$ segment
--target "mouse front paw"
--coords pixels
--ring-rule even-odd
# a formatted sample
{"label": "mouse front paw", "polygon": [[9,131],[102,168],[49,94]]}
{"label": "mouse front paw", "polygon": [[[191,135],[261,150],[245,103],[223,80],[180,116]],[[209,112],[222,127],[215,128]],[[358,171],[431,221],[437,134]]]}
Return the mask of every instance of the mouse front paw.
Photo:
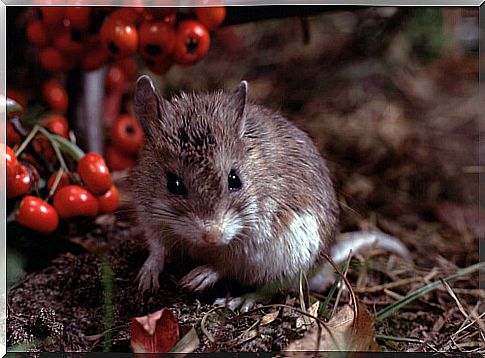
{"label": "mouse front paw", "polygon": [[163,271],[164,265],[164,260],[159,258],[155,256],[150,256],[145,262],[139,272],[136,279],[138,282],[138,286],[139,290],[143,293],[147,291],[155,292],[159,290],[160,286],[159,281],[159,274]]}
{"label": "mouse front paw", "polygon": [[220,278],[220,274],[215,269],[210,266],[206,265],[202,265],[197,267],[190,272],[179,281],[178,285],[184,289],[191,291],[197,292],[201,292],[206,290],[214,285]]}

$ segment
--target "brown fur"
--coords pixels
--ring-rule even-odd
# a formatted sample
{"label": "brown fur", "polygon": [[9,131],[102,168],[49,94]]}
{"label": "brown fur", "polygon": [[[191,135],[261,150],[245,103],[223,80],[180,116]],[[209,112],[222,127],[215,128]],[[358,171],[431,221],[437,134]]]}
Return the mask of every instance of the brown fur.
{"label": "brown fur", "polygon": [[[328,251],[334,240],[338,213],[335,195],[326,164],[307,135],[278,114],[252,103],[246,103],[246,87],[242,86],[233,94],[218,92],[212,93],[182,94],[169,102],[160,97],[146,77],[138,81],[135,97],[135,108],[146,134],[146,143],[138,166],[133,173],[133,188],[139,223],[144,229],[151,253],[151,261],[140,273],[141,286],[157,285],[155,277],[163,268],[164,259],[156,256],[172,255],[171,250],[181,250],[193,259],[210,266],[218,278],[229,277],[242,283],[259,285],[297,274],[300,269],[307,270],[317,262],[322,251]],[[209,223],[221,224],[221,218],[234,218],[234,222],[242,224],[235,235],[219,245],[209,245],[199,238]],[[304,234],[297,237],[288,233],[290,226],[298,222],[298,217],[318,224],[318,248],[311,253],[303,252],[314,246]],[[167,172],[175,173],[182,179],[187,189],[187,197],[175,196],[167,191]],[[228,173],[234,168],[242,181],[242,188],[234,193],[228,190]]]}

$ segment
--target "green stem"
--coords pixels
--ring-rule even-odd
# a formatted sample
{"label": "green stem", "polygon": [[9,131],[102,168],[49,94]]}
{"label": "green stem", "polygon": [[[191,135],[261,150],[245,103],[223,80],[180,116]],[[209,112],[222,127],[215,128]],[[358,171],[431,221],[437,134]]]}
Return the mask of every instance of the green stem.
{"label": "green stem", "polygon": [[113,273],[111,267],[107,258],[104,255],[101,259],[102,281],[103,290],[104,296],[104,331],[105,333],[103,343],[103,352],[109,352],[111,348],[112,340],[112,331],[114,316],[112,295],[113,297]]}
{"label": "green stem", "polygon": [[58,171],[52,187],[48,194],[48,195],[45,200],[46,201],[48,201],[54,194],[57,188],[61,178],[64,172],[64,168],[63,170],[62,165],[61,163],[61,167]]}
{"label": "green stem", "polygon": [[15,156],[17,157],[21,156],[20,155],[25,149],[35,136],[39,130],[40,127],[36,126],[34,126],[34,127],[29,134],[22,143],[15,153]]}
{"label": "green stem", "polygon": [[55,149],[56,145],[59,148],[77,162],[82,158],[85,154],[80,148],[68,140],[58,135],[51,133],[42,127],[38,127],[40,132],[47,137]]}
{"label": "green stem", "polygon": [[83,150],[73,143],[66,139],[58,135],[54,134],[50,134],[62,151],[71,157],[74,161],[78,162],[85,154]]}
{"label": "green stem", "polygon": [[58,145],[56,141],[53,137],[54,135],[52,134],[44,128],[43,127],[39,127],[39,131],[48,139],[52,146],[59,160],[61,167],[64,171],[69,172],[69,170],[65,162],[61,152]]}

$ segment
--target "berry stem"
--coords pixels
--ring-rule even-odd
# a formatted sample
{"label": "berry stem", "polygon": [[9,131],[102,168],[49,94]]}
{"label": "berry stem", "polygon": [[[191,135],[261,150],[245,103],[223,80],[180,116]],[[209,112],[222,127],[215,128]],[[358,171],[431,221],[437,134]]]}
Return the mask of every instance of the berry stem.
{"label": "berry stem", "polygon": [[15,156],[17,157],[21,156],[20,155],[27,146],[35,136],[39,130],[40,127],[38,126],[34,126],[34,127],[29,134],[21,144],[19,148],[15,152]]}
{"label": "berry stem", "polygon": [[57,142],[56,142],[55,138],[53,138],[54,135],[50,133],[44,128],[39,126],[38,129],[40,133],[41,133],[48,139],[52,146],[60,163],[61,169],[67,172],[69,172],[69,170],[65,162]]}
{"label": "berry stem", "polygon": [[77,162],[82,158],[83,158],[85,154],[83,150],[73,143],[66,139],[58,135],[49,133],[60,149],[65,153],[70,156],[73,160]]}
{"label": "berry stem", "polygon": [[62,165],[61,163],[61,167],[58,171],[51,189],[45,199],[46,202],[53,196],[57,188],[61,178],[64,172],[64,168],[63,170]]}

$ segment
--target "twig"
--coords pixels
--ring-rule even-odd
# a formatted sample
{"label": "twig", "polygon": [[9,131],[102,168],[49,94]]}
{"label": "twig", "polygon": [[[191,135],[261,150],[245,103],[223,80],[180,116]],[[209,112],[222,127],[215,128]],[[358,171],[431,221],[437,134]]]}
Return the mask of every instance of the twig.
{"label": "twig", "polygon": [[207,318],[211,313],[221,309],[223,309],[226,307],[215,307],[211,309],[203,316],[203,317],[201,321],[201,328],[202,332],[206,335],[208,339],[211,343],[215,343],[216,340],[215,339],[213,335],[209,332],[205,326],[205,325]]}

